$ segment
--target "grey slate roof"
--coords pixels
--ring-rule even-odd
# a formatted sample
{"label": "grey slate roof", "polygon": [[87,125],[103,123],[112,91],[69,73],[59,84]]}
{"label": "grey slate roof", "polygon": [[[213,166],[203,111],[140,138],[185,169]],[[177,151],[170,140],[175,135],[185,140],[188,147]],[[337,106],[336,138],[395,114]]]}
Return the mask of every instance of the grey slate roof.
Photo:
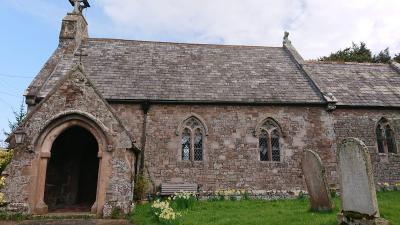
{"label": "grey slate roof", "polygon": [[331,92],[338,100],[337,105],[356,106],[393,106],[400,107],[400,73],[396,72],[394,68],[388,64],[347,63],[332,63],[308,62],[303,65],[303,67],[308,73],[323,93]]}
{"label": "grey slate roof", "polygon": [[[266,103],[299,103],[324,104],[320,93],[314,88],[304,74],[292,60],[288,52],[282,47],[231,46],[151,42],[108,39],[96,39],[90,38],[82,43],[82,60],[87,74],[97,88],[107,100],[145,100],[180,101]],[[52,89],[59,79],[69,71],[81,56],[69,54],[56,61],[59,62],[51,74],[46,80],[40,78],[43,84],[37,97],[43,97]]]}

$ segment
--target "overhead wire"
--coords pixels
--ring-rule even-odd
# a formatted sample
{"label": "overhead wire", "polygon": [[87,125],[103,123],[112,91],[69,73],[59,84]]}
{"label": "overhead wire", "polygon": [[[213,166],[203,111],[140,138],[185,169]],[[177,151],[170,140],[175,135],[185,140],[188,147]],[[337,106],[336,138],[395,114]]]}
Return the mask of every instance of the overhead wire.
{"label": "overhead wire", "polygon": [[27,76],[13,75],[0,73],[0,77],[16,78],[26,79],[25,78],[33,79],[35,77],[30,76]]}

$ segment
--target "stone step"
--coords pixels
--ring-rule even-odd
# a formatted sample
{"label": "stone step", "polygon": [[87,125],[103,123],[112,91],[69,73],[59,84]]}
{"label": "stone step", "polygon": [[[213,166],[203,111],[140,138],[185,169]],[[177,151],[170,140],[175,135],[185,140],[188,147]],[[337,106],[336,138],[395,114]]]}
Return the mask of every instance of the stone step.
{"label": "stone step", "polygon": [[20,222],[10,221],[0,221],[0,225],[132,225],[126,220],[117,220],[97,219],[46,219],[42,220],[29,220]]}
{"label": "stone step", "polygon": [[84,220],[91,219],[97,219],[97,215],[96,214],[84,213],[75,212],[71,213],[66,213],[62,212],[64,213],[50,213],[43,215],[34,215],[32,216],[32,220],[51,220],[70,219],[86,219]]}

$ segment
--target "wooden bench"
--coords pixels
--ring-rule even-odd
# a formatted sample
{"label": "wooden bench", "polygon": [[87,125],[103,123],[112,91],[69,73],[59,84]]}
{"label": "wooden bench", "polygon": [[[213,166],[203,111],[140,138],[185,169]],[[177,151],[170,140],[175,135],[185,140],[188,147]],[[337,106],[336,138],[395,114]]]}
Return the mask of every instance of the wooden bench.
{"label": "wooden bench", "polygon": [[185,192],[192,192],[197,193],[198,191],[198,186],[197,184],[185,183],[165,183],[161,184],[161,196],[167,196],[172,195],[176,193],[184,191]]}

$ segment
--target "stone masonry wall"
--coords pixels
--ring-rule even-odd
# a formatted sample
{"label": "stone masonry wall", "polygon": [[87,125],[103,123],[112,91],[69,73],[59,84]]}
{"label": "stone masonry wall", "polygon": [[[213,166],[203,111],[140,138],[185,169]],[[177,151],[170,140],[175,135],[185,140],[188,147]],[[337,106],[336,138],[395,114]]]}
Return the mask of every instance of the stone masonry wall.
{"label": "stone masonry wall", "polygon": [[336,109],[333,113],[335,122],[334,129],[337,137],[336,142],[339,143],[345,138],[350,137],[354,137],[358,138],[364,142],[368,148],[371,155],[373,165],[375,180],[377,182],[386,182],[393,184],[400,181],[400,154],[386,154],[378,153],[375,130],[378,122],[382,117],[386,118],[395,130],[398,151],[400,151],[400,114],[398,110],[366,109]]}
{"label": "stone masonry wall", "polygon": [[[321,107],[284,107],[262,106],[221,106],[199,105],[195,106],[185,105],[152,105],[148,114],[147,137],[145,156],[145,164],[149,172],[150,178],[157,189],[162,182],[191,182],[199,184],[202,190],[207,191],[225,188],[243,188],[253,190],[268,190],[275,189],[280,190],[305,189],[300,164],[304,149],[310,149],[316,151],[321,157],[327,168],[330,183],[336,183],[336,168],[334,151],[335,147],[332,117]],[[178,157],[181,150],[181,137],[176,135],[176,131],[180,123],[193,114],[199,115],[206,125],[209,131],[204,141],[204,160],[200,162],[184,162]],[[274,119],[281,125],[284,136],[281,140],[281,162],[263,162],[259,161],[258,138],[254,136],[256,126],[269,116]],[[142,118],[143,112],[138,105],[111,104],[117,114],[130,131],[132,136],[141,137],[142,129]]]}

